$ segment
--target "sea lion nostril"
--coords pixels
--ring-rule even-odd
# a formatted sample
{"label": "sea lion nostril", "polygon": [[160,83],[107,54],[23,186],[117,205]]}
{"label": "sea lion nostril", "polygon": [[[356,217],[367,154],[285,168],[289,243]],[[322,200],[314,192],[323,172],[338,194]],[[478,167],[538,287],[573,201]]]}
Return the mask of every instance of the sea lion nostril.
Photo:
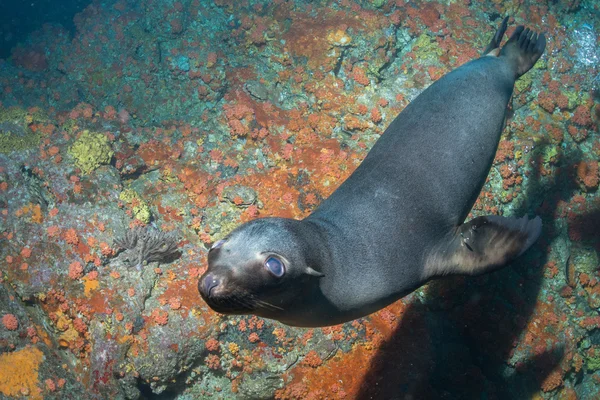
{"label": "sea lion nostril", "polygon": [[213,289],[218,286],[221,282],[221,280],[212,274],[209,274],[204,277],[201,281],[198,286],[200,293],[205,297],[209,297],[212,289]]}

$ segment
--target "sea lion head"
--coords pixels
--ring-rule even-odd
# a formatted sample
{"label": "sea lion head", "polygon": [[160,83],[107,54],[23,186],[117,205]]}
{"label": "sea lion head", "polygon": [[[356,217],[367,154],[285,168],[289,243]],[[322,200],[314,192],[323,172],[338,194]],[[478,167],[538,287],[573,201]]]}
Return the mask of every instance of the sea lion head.
{"label": "sea lion head", "polygon": [[316,252],[311,247],[310,232],[302,221],[280,218],[262,218],[241,225],[224,238],[214,243],[208,253],[208,269],[198,282],[198,288],[202,297],[213,310],[225,314],[255,314],[267,318],[278,319],[290,312],[292,307],[298,306],[300,294],[306,294],[322,274],[312,267],[317,261],[313,259]]}

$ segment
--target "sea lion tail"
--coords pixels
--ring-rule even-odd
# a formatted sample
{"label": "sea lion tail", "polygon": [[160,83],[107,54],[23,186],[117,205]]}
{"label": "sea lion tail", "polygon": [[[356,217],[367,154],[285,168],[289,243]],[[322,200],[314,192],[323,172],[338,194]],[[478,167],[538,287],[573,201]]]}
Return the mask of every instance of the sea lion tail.
{"label": "sea lion tail", "polygon": [[426,279],[437,276],[456,274],[467,275],[479,275],[493,270],[503,266],[525,252],[538,238],[541,232],[542,224],[540,217],[530,219],[526,217],[518,218],[510,218],[498,216],[483,216],[474,219],[460,226],[453,235],[444,240],[429,252],[425,264],[424,273]]}
{"label": "sea lion tail", "polygon": [[514,68],[516,78],[520,77],[532,68],[543,53],[545,49],[546,43],[545,35],[543,33],[537,34],[533,31],[520,25],[515,30],[507,42],[502,48],[498,57],[503,57],[507,59]]}

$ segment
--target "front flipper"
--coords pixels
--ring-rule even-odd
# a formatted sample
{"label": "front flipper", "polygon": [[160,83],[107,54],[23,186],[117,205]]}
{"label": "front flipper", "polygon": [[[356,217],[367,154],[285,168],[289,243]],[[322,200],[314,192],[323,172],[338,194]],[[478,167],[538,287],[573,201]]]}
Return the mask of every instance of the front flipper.
{"label": "front flipper", "polygon": [[424,274],[426,279],[438,276],[455,274],[468,275],[479,275],[501,267],[526,251],[538,238],[541,232],[542,223],[539,217],[530,220],[526,217],[518,218],[509,218],[497,216],[485,216],[476,218],[460,226],[453,235],[432,249],[425,260]]}

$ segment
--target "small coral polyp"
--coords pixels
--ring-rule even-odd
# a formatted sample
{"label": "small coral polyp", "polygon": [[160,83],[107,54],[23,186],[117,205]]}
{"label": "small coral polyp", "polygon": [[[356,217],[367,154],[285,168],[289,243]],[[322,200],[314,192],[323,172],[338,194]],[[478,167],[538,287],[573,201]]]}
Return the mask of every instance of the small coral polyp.
{"label": "small coral polyp", "polygon": [[80,169],[83,174],[89,174],[103,164],[109,164],[114,153],[110,145],[106,136],[100,133],[96,133],[85,130],[73,144],[69,149],[69,153],[73,158],[76,166]]}

